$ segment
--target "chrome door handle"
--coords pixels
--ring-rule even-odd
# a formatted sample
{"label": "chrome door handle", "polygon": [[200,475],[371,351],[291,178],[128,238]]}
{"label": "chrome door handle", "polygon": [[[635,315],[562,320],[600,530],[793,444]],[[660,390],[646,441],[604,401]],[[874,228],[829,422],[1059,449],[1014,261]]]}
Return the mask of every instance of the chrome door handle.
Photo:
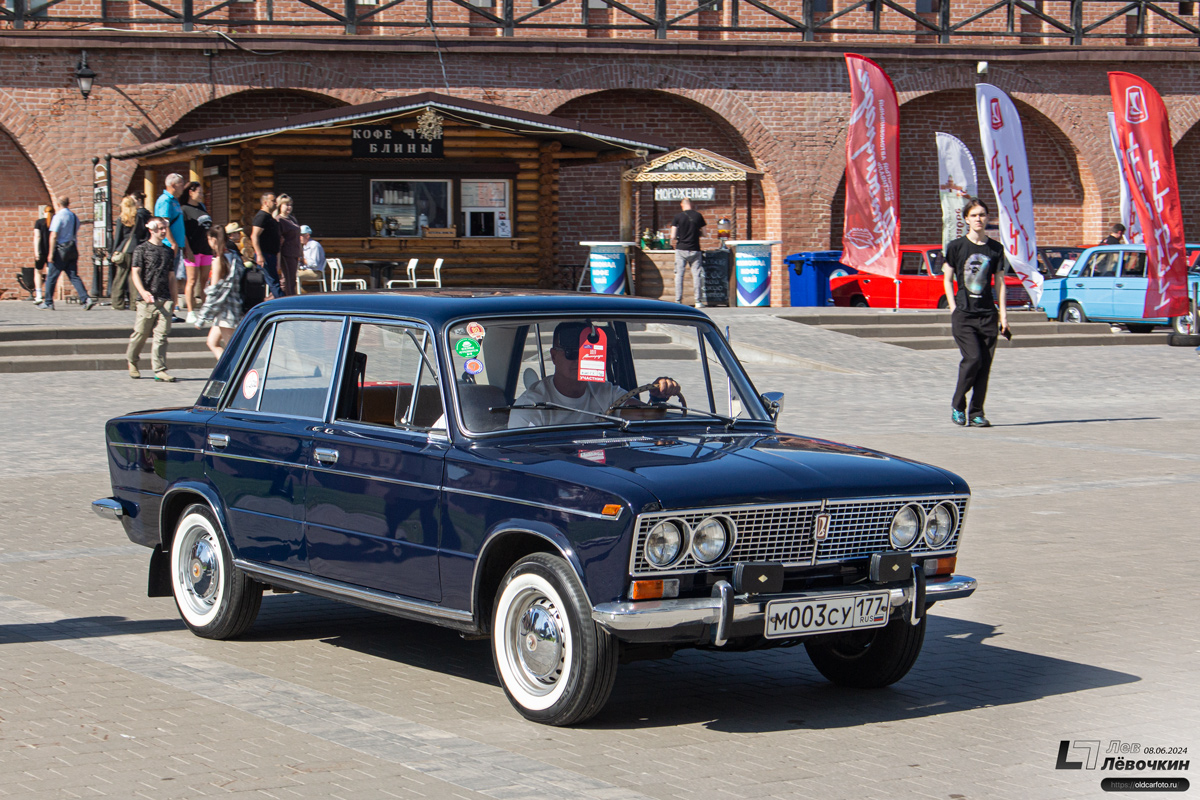
{"label": "chrome door handle", "polygon": [[218,434],[210,433],[207,437],[208,446],[213,449],[223,449],[227,447],[229,443],[229,436],[224,434]]}
{"label": "chrome door handle", "polygon": [[314,454],[317,461],[323,464],[337,464],[339,454],[336,449],[328,448],[316,448]]}
{"label": "chrome door handle", "polygon": [[1124,284],[1120,283],[1118,283],[1114,285],[1118,288],[1123,288],[1124,286]]}

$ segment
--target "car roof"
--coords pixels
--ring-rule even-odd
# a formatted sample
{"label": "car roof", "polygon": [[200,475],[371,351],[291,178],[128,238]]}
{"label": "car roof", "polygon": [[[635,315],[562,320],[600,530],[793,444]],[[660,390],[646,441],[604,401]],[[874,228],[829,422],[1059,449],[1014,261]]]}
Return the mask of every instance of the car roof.
{"label": "car roof", "polygon": [[254,310],[266,314],[314,312],[398,316],[425,320],[437,329],[450,321],[472,316],[485,317],[530,314],[558,314],[569,316],[584,314],[668,316],[710,321],[703,313],[683,305],[651,299],[618,295],[578,293],[570,291],[470,288],[323,293],[277,298],[260,304]]}

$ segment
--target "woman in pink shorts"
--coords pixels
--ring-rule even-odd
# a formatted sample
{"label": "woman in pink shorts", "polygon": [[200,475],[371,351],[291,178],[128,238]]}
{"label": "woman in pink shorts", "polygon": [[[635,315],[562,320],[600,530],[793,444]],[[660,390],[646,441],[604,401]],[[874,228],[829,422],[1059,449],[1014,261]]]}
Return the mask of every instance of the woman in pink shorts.
{"label": "woman in pink shorts", "polygon": [[212,219],[203,202],[203,186],[198,182],[192,181],[185,188],[183,211],[185,236],[189,248],[193,254],[191,259],[184,262],[186,273],[185,297],[188,310],[187,323],[194,323],[196,318],[196,310],[203,304],[205,287],[208,282],[213,256],[206,234],[212,225]]}

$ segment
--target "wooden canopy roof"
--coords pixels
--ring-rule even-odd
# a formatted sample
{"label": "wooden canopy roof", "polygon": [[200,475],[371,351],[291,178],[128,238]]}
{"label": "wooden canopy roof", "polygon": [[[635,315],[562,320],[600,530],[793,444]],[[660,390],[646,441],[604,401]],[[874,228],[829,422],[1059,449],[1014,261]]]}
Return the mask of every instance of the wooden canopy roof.
{"label": "wooden canopy roof", "polygon": [[644,164],[626,171],[621,177],[625,181],[640,183],[654,182],[731,182],[762,178],[764,173],[746,165],[704,149],[681,148],[662,155]]}
{"label": "wooden canopy roof", "polygon": [[228,145],[285,132],[306,130],[317,133],[326,128],[414,117],[428,109],[434,109],[447,119],[535,138],[559,141],[566,147],[605,154],[643,151],[647,154],[667,152],[670,146],[665,140],[565,118],[536,114],[506,107],[427,92],[415,95],[244,124],[186,132],[114,153],[112,158],[127,159],[190,151],[204,152],[206,148]]}

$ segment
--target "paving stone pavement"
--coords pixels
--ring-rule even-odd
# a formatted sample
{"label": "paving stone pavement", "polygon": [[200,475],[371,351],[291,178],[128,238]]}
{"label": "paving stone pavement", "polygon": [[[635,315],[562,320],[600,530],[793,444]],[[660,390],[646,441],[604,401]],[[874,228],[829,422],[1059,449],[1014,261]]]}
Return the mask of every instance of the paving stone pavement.
{"label": "paving stone pavement", "polygon": [[987,411],[996,428],[967,431],[947,421],[957,353],[906,350],[791,323],[770,313],[713,310],[734,339],[780,353],[783,363],[748,366],[758,389],[786,392],[783,430],[867,445],[945,466],[962,474],[974,488],[958,569],[981,581],[974,597],[934,607],[923,654],[908,677],[890,689],[861,693],[824,682],[799,648],[724,655],[698,651],[622,666],[611,703],[592,724],[557,730],[525,722],[511,709],[495,679],[488,645],[447,631],[300,595],[268,595],[256,625],[240,641],[212,642],[191,636],[168,598],[145,598],[146,551],[127,542],[118,526],[93,516],[87,504],[108,491],[101,437],[104,419],[133,409],[190,403],[206,375],[184,370],[174,386],[103,372],[0,375],[5,424],[0,481],[8,512],[0,530],[0,797],[525,798],[942,798],[1099,798],[1101,777],[1128,773],[1054,769],[1060,740],[1119,740],[1150,746],[1200,747],[1200,691],[1194,667],[1200,649],[1195,521],[1200,514],[1200,359],[1188,348],[1069,348],[1002,351],[997,359]]}

